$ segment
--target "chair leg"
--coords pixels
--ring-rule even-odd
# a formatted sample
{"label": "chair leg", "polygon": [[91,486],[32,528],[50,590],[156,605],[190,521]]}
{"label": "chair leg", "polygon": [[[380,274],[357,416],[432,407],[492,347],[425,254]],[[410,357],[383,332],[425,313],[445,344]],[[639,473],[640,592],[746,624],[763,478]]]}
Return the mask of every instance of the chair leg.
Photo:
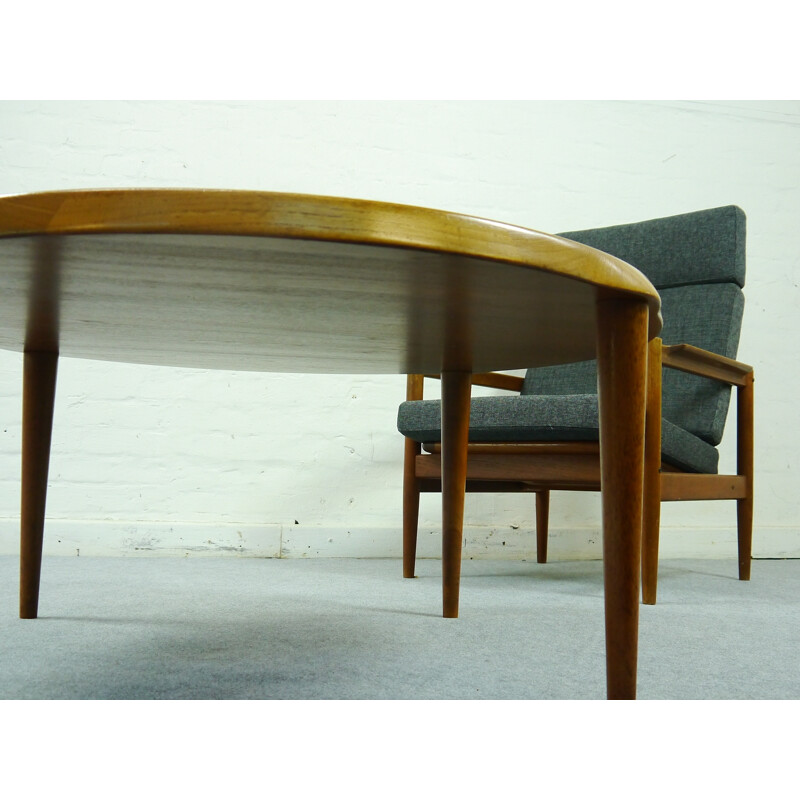
{"label": "chair leg", "polygon": [[403,577],[408,578],[415,578],[415,563],[418,532],[418,524],[420,497],[420,491],[419,482],[415,475],[416,458],[421,452],[420,444],[407,437],[405,443],[403,493]]}
{"label": "chair leg", "polygon": [[656,472],[657,487],[648,486],[648,480],[645,476],[643,500],[642,557],[642,600],[644,604],[655,605],[657,596],[660,520],[660,475]]}
{"label": "chair leg", "polygon": [[645,421],[642,544],[642,603],[655,605],[657,592],[660,516],[661,495],[660,478],[661,452],[662,375],[661,338],[656,338],[650,342],[648,353],[647,395]]}
{"label": "chair leg", "polygon": [[743,581],[749,581],[751,576],[753,504],[753,499],[750,495],[747,499],[737,500],[738,544],[739,578]]}
{"label": "chair leg", "polygon": [[20,618],[32,619],[37,617],[49,462],[58,354],[51,352],[25,352],[24,357],[22,447],[21,547],[20,578]]}
{"label": "chair leg", "polygon": [[447,618],[458,617],[464,506],[466,485],[471,385],[471,374],[467,372],[443,372],[441,373],[442,413],[442,444],[441,465],[443,540],[442,546],[443,592],[443,616]]}
{"label": "chair leg", "polygon": [[747,478],[747,496],[737,501],[738,544],[739,580],[750,580],[752,548],[753,500],[754,462],[753,458],[754,446],[754,405],[753,388],[754,380],[753,373],[749,373],[743,386],[739,387],[737,393],[737,472]]}
{"label": "chair leg", "polygon": [[646,379],[648,309],[645,303],[627,300],[600,300],[598,304],[598,381],[600,414],[601,484],[603,526],[603,555],[606,633],[607,694],[609,699],[634,699],[636,695],[640,580]]}
{"label": "chair leg", "polygon": [[537,563],[545,564],[547,561],[548,525],[549,519],[549,506],[550,492],[546,490],[535,492],[536,522],[537,552]]}

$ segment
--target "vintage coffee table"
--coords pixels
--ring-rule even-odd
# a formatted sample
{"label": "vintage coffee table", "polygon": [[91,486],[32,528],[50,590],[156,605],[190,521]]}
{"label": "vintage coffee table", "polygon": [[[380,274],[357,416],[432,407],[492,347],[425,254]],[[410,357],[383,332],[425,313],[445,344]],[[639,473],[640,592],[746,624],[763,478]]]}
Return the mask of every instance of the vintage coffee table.
{"label": "vintage coffee table", "polygon": [[185,367],[306,373],[442,373],[443,550],[444,617],[457,617],[471,373],[522,368],[598,357],[608,697],[634,698],[636,683],[646,361],[648,340],[660,332],[659,296],[649,282],[630,265],[586,246],[519,227],[441,211],[353,199],[241,191],[139,189],[53,192],[0,198],[0,347],[24,353],[22,467],[20,616],[36,618],[57,360],[59,356]]}

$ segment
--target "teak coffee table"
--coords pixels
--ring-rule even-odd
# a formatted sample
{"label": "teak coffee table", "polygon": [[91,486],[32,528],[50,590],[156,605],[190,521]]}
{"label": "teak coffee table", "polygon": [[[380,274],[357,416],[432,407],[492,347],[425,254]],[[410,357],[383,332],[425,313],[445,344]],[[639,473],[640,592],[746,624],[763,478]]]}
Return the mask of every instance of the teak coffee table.
{"label": "teak coffee table", "polygon": [[441,373],[442,381],[443,616],[457,617],[471,374],[598,358],[608,697],[634,698],[636,685],[646,363],[648,340],[660,333],[660,300],[651,283],[629,264],[577,243],[519,227],[441,211],[362,200],[242,191],[140,189],[54,192],[0,198],[0,348],[24,352],[22,465],[20,616],[36,618],[57,361],[60,356],[182,367],[308,373]]}

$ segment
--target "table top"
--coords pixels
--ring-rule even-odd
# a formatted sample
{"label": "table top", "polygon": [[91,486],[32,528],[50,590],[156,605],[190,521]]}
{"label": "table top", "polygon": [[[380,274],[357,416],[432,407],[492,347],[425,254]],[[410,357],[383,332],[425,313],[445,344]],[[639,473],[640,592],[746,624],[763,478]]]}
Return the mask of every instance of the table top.
{"label": "table top", "polygon": [[650,337],[657,335],[661,327],[659,294],[639,271],[610,255],[562,238],[511,225],[443,211],[373,201],[267,192],[171,189],[124,189],[54,192],[0,197],[0,349],[57,351],[64,356],[185,367],[312,373],[432,373],[448,369],[481,372],[583,360],[595,357],[597,298],[637,297],[650,307]]}

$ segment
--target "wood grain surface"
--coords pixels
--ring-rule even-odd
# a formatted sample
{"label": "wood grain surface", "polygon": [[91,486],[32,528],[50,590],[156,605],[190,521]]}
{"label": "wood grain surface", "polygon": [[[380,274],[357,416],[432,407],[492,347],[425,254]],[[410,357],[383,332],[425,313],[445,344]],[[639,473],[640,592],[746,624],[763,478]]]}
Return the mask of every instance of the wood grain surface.
{"label": "wood grain surface", "polygon": [[437,373],[446,370],[486,372],[593,358],[596,346],[596,302],[599,297],[634,296],[649,304],[651,337],[660,329],[659,296],[642,274],[620,260],[571,241],[514,226],[441,211],[371,201],[246,191],[130,189],[41,193],[0,198],[0,348],[56,352],[64,356],[176,366],[286,372]]}

